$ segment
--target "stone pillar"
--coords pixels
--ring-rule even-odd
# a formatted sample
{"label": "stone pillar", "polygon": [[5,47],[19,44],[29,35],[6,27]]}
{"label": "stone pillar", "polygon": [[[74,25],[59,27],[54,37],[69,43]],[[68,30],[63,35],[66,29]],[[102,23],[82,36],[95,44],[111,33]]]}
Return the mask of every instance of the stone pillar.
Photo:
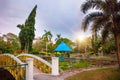
{"label": "stone pillar", "polygon": [[26,66],[26,80],[33,80],[33,59],[31,58],[27,58],[26,61],[27,65]]}
{"label": "stone pillar", "polygon": [[59,75],[59,58],[57,57],[52,57],[52,75]]}

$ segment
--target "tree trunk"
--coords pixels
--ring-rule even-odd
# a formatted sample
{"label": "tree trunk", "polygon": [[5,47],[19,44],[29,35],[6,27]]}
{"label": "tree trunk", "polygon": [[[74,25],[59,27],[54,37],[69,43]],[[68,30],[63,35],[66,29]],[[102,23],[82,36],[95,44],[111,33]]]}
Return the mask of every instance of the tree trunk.
{"label": "tree trunk", "polygon": [[116,52],[117,50],[117,55],[119,68],[120,68],[120,52],[119,39],[119,34],[115,35],[116,48],[117,49]]}

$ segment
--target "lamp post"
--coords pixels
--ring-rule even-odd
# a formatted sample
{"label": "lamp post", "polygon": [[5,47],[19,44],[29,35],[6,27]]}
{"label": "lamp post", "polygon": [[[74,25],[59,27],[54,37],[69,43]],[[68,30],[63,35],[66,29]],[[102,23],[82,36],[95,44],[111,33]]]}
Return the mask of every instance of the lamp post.
{"label": "lamp post", "polygon": [[46,41],[46,54],[47,52],[48,43]]}
{"label": "lamp post", "polygon": [[47,42],[46,40],[46,52],[48,52],[48,44],[50,44],[52,42],[50,41]]}

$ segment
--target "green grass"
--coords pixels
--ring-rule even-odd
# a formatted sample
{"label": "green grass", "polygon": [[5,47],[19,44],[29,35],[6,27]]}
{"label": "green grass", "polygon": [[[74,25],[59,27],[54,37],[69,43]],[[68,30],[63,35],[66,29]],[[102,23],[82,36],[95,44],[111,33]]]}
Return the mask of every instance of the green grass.
{"label": "green grass", "polygon": [[80,73],[77,74],[67,78],[64,80],[120,80],[120,70],[119,70],[116,68],[109,68],[105,69],[101,69],[95,70],[87,71]]}
{"label": "green grass", "polygon": [[92,63],[85,61],[80,61],[72,62],[66,61],[62,61],[62,63],[61,61],[59,65],[61,70],[67,70],[79,68],[90,67],[88,66],[92,65]]}

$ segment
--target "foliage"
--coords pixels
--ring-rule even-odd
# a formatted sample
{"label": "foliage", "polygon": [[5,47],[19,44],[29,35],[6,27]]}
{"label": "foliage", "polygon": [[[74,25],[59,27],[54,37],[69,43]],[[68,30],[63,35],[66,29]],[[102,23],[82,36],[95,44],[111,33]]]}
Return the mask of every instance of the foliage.
{"label": "foliage", "polygon": [[76,46],[74,50],[74,51],[80,53],[78,52],[82,53],[85,53],[85,48],[87,53],[88,52],[91,50],[91,37],[88,37],[83,40],[85,41],[76,40],[75,45],[76,43]]}
{"label": "foliage", "polygon": [[34,48],[33,48],[31,52],[29,53],[34,54],[39,54],[39,50],[38,50]]}
{"label": "foliage", "polygon": [[54,50],[62,41],[69,45],[70,48],[73,49],[74,44],[75,46],[74,41],[73,43],[70,39],[66,38],[61,38],[57,40],[54,46]]}
{"label": "foliage", "polygon": [[34,48],[42,52],[45,51],[46,51],[46,42],[41,38],[37,38],[34,40],[36,40],[33,44],[33,48]]}
{"label": "foliage", "polygon": [[45,50],[48,52],[52,52],[53,50],[52,43],[53,45],[52,40],[52,38],[53,36],[51,32],[51,31],[44,30],[45,34],[44,33],[42,37],[43,41],[44,45],[45,43],[44,47],[45,45]]}
{"label": "foliage", "polygon": [[55,55],[60,55],[64,53],[58,52],[54,52]]}
{"label": "foliage", "polygon": [[41,52],[38,54],[43,55],[49,55],[50,57],[51,53],[45,52]]}
{"label": "foliage", "polygon": [[91,50],[95,53],[98,53],[101,46],[102,40],[102,39],[103,38],[99,37],[94,41],[92,37],[91,41],[93,50]]}
{"label": "foliage", "polygon": [[28,17],[28,19],[24,22],[26,23],[21,25],[21,24],[17,25],[17,27],[21,29],[20,34],[19,32],[19,37],[21,45],[21,50],[26,50],[24,51],[28,52],[32,51],[32,45],[35,35],[34,30],[35,32],[35,26],[34,28],[35,22],[35,18],[36,14],[37,4],[33,9]]}
{"label": "foliage", "polygon": [[46,52],[52,52],[53,50],[53,44],[52,39],[52,35],[51,31],[48,31],[44,30],[45,32],[42,36],[42,38],[36,38],[36,41],[33,45],[33,47],[42,52],[48,51]]}
{"label": "foliage", "polygon": [[[67,78],[64,80],[120,80],[120,79],[119,75],[120,77],[119,70],[116,68],[107,68],[103,69],[100,69],[88,71],[82,72]],[[103,75],[103,73],[104,73],[104,74]]]}
{"label": "foliage", "polygon": [[20,46],[19,40],[17,36],[18,35],[16,35],[12,33],[6,33],[8,34],[4,34],[3,36],[0,36],[0,49],[2,53],[12,53],[16,50],[19,50]]}
{"label": "foliage", "polygon": [[61,34],[57,34],[56,36],[58,37],[54,40],[57,41],[60,39],[61,39]]}
{"label": "foliage", "polygon": [[120,11],[120,2],[117,0],[88,0],[82,5],[81,10],[84,12],[82,13],[87,13],[88,10],[92,9],[101,10],[99,11],[92,12],[88,14],[87,14],[83,21],[82,27],[84,31],[89,27],[87,26],[91,23],[89,22],[93,22],[92,26],[91,24],[91,29],[93,32],[97,32],[97,31],[101,30],[102,32],[103,41],[107,38],[109,33],[112,33],[114,36],[115,41],[116,45],[117,51],[116,51],[118,55],[118,60],[119,66],[120,68],[120,48],[119,44],[120,44],[119,42],[120,38],[119,34],[120,36],[120,13],[119,15]]}
{"label": "foliage", "polygon": [[38,54],[42,55],[46,55],[48,53],[46,52],[41,52]]}
{"label": "foliage", "polygon": [[44,30],[45,34],[43,34],[42,39],[47,42],[50,42],[52,38],[53,35],[52,34],[50,31]]}
{"label": "foliage", "polygon": [[33,45],[33,47],[40,51],[41,52],[45,52],[52,53],[57,46],[58,46],[60,42],[64,41],[65,42],[72,48],[73,48],[74,44],[75,43],[70,40],[66,38],[62,38],[61,35],[58,34],[56,40],[55,44],[53,44],[52,37],[53,36],[51,32],[52,31],[48,31],[44,30],[45,32],[42,36],[42,38],[36,38],[36,41]]}
{"label": "foliage", "polygon": [[67,70],[79,68],[85,68],[90,66],[91,64],[92,63],[82,60],[84,61],[79,61],[73,62],[69,61],[71,62],[67,61],[64,61],[60,62],[60,69],[63,70]]}
{"label": "foliage", "polygon": [[113,37],[113,34],[112,36],[110,35],[102,45],[102,48],[103,52],[108,54],[111,53],[116,53],[116,50],[115,41]]}

